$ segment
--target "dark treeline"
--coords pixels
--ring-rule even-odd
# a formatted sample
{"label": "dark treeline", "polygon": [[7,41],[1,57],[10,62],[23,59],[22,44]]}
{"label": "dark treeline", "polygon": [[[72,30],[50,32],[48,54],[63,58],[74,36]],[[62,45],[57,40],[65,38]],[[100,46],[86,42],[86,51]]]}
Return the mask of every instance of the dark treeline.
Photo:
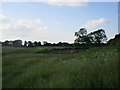
{"label": "dark treeline", "polygon": [[36,40],[35,42],[29,41],[24,41],[24,42],[21,40],[7,41],[9,40],[2,42],[0,42],[0,45],[5,46],[21,47],[33,47],[48,46],[63,46],[78,47],[87,48],[95,46],[99,46],[112,45],[116,45],[120,44],[120,43],[117,42],[120,42],[120,34],[115,35],[115,38],[111,39],[108,41],[107,42],[107,37],[105,33],[105,30],[103,29],[99,29],[93,32],[87,33],[87,30],[84,28],[80,28],[78,32],[74,32],[76,33],[74,34],[76,38],[75,39],[73,44],[71,44],[67,42],[52,43],[46,42],[48,41],[43,41],[43,43],[42,45],[40,41],[37,42]]}
{"label": "dark treeline", "polygon": [[[43,43],[42,45],[40,41],[37,42],[36,40],[35,42],[29,41],[24,41],[24,42],[21,40],[20,40],[8,41],[8,40],[4,42],[1,42],[2,46],[7,46],[20,47],[34,47],[47,46],[73,46],[73,44],[70,44],[66,42],[52,43],[54,44],[51,43],[46,42],[48,41],[43,41]],[[22,43],[23,43],[23,44],[22,45]]]}

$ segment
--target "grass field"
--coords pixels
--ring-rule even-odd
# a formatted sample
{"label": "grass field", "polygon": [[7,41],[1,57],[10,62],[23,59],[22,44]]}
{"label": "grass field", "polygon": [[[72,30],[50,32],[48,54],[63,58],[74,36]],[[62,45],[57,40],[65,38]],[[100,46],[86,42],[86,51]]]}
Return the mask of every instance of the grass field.
{"label": "grass field", "polygon": [[3,47],[3,54],[2,66],[3,64],[2,71],[2,82],[3,88],[117,88],[118,86],[118,50],[116,47],[112,46],[106,46],[104,47],[96,47],[85,50],[83,50],[77,53],[73,53],[55,54],[52,53],[50,54],[37,53],[37,52],[48,51],[52,50],[56,48],[65,48],[63,47],[51,47],[23,48],[7,47]]}

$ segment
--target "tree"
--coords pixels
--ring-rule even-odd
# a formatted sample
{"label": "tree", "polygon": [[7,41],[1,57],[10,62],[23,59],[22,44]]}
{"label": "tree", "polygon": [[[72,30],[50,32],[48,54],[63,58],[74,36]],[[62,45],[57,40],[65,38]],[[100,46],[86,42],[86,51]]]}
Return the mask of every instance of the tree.
{"label": "tree", "polygon": [[105,30],[101,29],[97,29],[99,30],[92,32],[89,34],[92,38],[91,39],[92,43],[99,44],[103,43],[107,41],[107,37],[105,33]]}
{"label": "tree", "polygon": [[27,44],[28,44],[26,40],[24,43],[25,48],[26,46],[27,48]]}
{"label": "tree", "polygon": [[1,45],[6,46],[10,46],[9,41],[6,41],[1,43],[3,44]]}
{"label": "tree", "polygon": [[33,47],[33,43],[30,41],[28,41],[28,47]]}
{"label": "tree", "polygon": [[22,46],[22,40],[16,40],[12,42],[13,44],[13,46],[20,47]]}
{"label": "tree", "polygon": [[47,46],[48,42],[47,41],[43,41],[43,45],[46,46]]}
{"label": "tree", "polygon": [[48,41],[43,41],[43,45],[46,46],[52,46],[52,44],[47,42]]}
{"label": "tree", "polygon": [[39,40],[38,45],[39,46],[41,46],[41,42]]}
{"label": "tree", "polygon": [[81,44],[85,44],[89,41],[89,37],[87,35],[87,30],[85,28],[81,28],[78,32],[75,32],[75,36],[78,38],[75,39],[75,43]]}
{"label": "tree", "polygon": [[75,32],[75,36],[77,37],[74,42],[76,43],[74,44],[78,43],[76,44],[86,44],[87,45],[94,44],[101,45],[99,44],[103,43],[107,41],[107,37],[104,30],[103,29],[99,29],[96,31],[92,32],[88,34],[87,35],[87,30],[85,28],[81,28],[78,32]]}
{"label": "tree", "polygon": [[82,36],[80,37],[85,36],[87,35],[87,30],[85,28],[81,28],[78,32],[75,32],[75,36],[78,37]]}
{"label": "tree", "polygon": [[56,45],[61,46],[62,46],[62,42],[60,42]]}
{"label": "tree", "polygon": [[120,33],[118,34],[116,34],[114,38],[110,39],[107,43],[109,45],[119,46],[120,44]]}
{"label": "tree", "polygon": [[32,44],[34,44],[34,47],[38,47],[38,42],[36,41]]}

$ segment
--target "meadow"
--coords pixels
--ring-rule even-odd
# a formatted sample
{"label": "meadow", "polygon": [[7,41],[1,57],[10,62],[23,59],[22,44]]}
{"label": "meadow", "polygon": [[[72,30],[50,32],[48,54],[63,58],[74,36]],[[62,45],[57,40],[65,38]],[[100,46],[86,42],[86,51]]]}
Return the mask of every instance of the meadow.
{"label": "meadow", "polygon": [[95,47],[77,52],[71,53],[61,53],[57,54],[51,53],[41,53],[39,52],[50,51],[56,49],[63,49],[67,47],[37,47],[33,48],[13,47],[3,47],[2,58],[2,87],[5,88],[117,88],[118,86],[118,48],[115,46],[105,46],[103,47]]}

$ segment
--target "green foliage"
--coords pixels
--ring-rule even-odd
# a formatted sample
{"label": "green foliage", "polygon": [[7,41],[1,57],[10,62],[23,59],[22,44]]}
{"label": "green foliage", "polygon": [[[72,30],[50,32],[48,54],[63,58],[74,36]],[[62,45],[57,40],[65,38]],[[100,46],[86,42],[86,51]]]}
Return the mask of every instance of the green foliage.
{"label": "green foliage", "polygon": [[107,37],[104,30],[102,29],[100,29],[96,31],[92,32],[88,34],[87,35],[87,30],[85,28],[81,28],[78,32],[75,32],[75,36],[77,37],[74,42],[80,44],[88,44],[86,45],[95,44],[99,44],[100,45],[102,43],[107,41]]}
{"label": "green foliage", "polygon": [[115,46],[117,46],[117,48],[120,44],[120,34],[118,34],[114,36],[116,37],[112,39],[111,38],[108,42],[108,45]]}
{"label": "green foliage", "polygon": [[18,47],[22,46],[22,40],[17,40],[13,41],[13,46]]}
{"label": "green foliage", "polygon": [[107,47],[96,47],[81,51],[78,53],[55,54],[47,54],[37,53],[35,52],[40,52],[44,50],[52,50],[56,48],[60,49],[65,47],[47,47],[27,48],[21,48],[7,47],[3,47],[3,73],[2,82],[3,88],[117,88],[118,86],[118,55],[117,48],[113,46],[108,46],[110,47],[105,46]]}
{"label": "green foliage", "polygon": [[27,44],[28,44],[26,40],[24,43],[25,48],[26,46],[27,48]]}
{"label": "green foliage", "polygon": [[107,41],[107,37],[104,30],[103,29],[99,29],[99,30],[92,32],[89,34],[92,38],[92,42],[97,43],[95,44],[99,44]]}
{"label": "green foliage", "polygon": [[78,32],[75,32],[75,36],[78,38],[75,39],[75,43],[82,44],[87,43],[88,39],[87,34],[87,30],[85,28],[81,28]]}

